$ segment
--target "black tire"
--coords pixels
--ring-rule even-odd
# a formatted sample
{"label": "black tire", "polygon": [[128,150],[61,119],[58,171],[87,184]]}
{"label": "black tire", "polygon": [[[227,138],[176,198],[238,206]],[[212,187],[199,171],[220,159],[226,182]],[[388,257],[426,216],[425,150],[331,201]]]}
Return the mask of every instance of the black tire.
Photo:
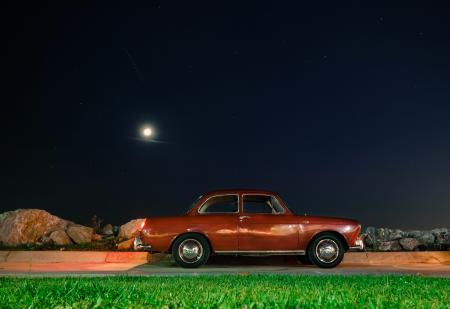
{"label": "black tire", "polygon": [[298,255],[297,257],[298,261],[302,263],[304,265],[311,265],[313,264],[309,258],[309,256],[307,255]]}
{"label": "black tire", "polygon": [[176,263],[180,266],[186,268],[195,268],[200,266],[206,263],[210,255],[210,247],[208,241],[202,235],[190,233],[181,236],[175,240],[172,249],[172,255]]}
{"label": "black tire", "polygon": [[[311,244],[309,245],[307,254],[311,262],[312,262],[319,267],[324,268],[331,268],[335,267],[341,263],[343,259],[345,251],[344,245],[339,237],[334,234],[330,233],[323,233],[318,236],[312,240]],[[323,252],[321,257],[320,252]],[[320,250],[321,247],[324,250]]]}

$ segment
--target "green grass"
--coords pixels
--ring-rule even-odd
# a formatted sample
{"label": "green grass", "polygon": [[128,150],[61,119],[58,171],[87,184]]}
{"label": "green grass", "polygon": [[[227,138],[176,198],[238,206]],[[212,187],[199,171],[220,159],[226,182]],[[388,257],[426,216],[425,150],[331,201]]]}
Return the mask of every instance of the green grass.
{"label": "green grass", "polygon": [[450,279],[407,276],[300,276],[278,275],[231,275],[225,276],[146,277],[45,278],[0,278],[0,308],[9,308],[130,308],[237,308],[327,308],[331,307],[348,308],[360,307],[371,308],[450,308]]}

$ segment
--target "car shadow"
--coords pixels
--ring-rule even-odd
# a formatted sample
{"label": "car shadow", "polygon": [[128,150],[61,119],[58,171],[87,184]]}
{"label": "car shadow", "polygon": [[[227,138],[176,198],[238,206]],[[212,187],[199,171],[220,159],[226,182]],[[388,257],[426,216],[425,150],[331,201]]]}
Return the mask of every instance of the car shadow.
{"label": "car shadow", "polygon": [[310,266],[301,263],[296,256],[211,256],[206,264],[206,265],[217,266],[224,266],[228,265],[239,266],[291,266],[289,267],[298,266]]}
{"label": "car shadow", "polygon": [[[303,264],[298,260],[296,256],[246,256],[224,255],[213,256],[208,259],[208,262],[203,266],[206,267],[225,268],[231,266],[264,266],[297,267],[311,267],[311,265]],[[147,265],[152,265],[156,267],[180,267],[175,262],[171,255],[165,254],[152,254],[152,260]]]}

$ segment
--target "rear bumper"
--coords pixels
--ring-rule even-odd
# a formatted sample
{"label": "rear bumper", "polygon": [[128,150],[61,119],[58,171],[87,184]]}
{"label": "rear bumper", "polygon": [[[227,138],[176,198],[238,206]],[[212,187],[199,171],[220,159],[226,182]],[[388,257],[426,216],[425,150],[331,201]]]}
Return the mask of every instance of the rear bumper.
{"label": "rear bumper", "polygon": [[359,238],[355,241],[355,245],[350,247],[349,246],[349,251],[363,251],[364,249],[364,243],[363,239],[359,239]]}

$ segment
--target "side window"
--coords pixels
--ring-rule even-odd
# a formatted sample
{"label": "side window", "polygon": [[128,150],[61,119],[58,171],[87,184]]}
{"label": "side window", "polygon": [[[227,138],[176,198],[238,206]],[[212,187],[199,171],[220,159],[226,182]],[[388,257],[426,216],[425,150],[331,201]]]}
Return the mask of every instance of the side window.
{"label": "side window", "polygon": [[243,203],[244,213],[265,214],[275,214],[282,213],[285,211],[274,196],[262,195],[244,195],[243,199]]}
{"label": "side window", "polygon": [[238,212],[238,195],[224,195],[222,196],[216,196],[209,199],[199,208],[199,213],[234,213]]}

